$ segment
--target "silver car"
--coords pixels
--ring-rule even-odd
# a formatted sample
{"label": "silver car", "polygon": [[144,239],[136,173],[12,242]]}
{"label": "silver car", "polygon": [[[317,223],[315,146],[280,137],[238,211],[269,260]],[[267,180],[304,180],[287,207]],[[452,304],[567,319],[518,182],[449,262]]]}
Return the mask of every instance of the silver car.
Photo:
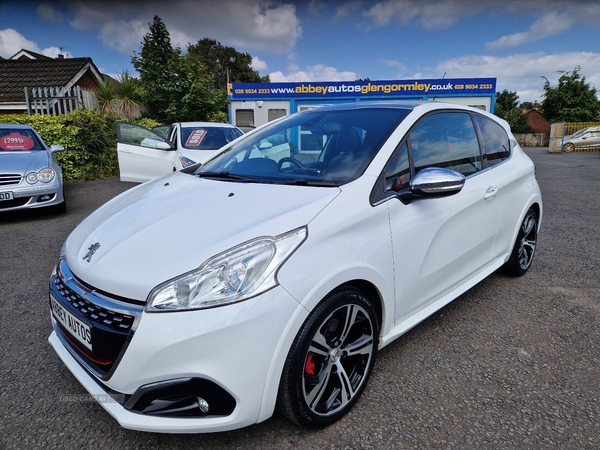
{"label": "silver car", "polygon": [[61,145],[47,146],[39,135],[30,125],[0,124],[0,213],[10,211],[35,208],[51,207],[58,212],[66,212],[62,172],[53,154],[64,149]]}
{"label": "silver car", "polygon": [[583,149],[596,148],[600,147],[600,127],[591,127],[582,129],[570,136],[565,136],[564,143],[564,152],[571,152],[577,149]]}

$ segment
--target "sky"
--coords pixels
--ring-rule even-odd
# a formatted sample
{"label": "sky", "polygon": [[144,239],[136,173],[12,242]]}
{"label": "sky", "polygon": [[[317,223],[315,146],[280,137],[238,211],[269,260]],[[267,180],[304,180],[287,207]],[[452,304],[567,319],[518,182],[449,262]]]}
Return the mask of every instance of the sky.
{"label": "sky", "polygon": [[154,0],[28,1],[0,0],[0,56],[7,58],[24,49],[55,57],[61,53],[69,57],[91,57],[101,72],[117,77],[125,71],[137,75],[130,62],[133,55],[140,52],[143,38],[156,14],[161,18],[170,34],[172,44],[184,49],[204,38],[211,38],[253,56],[253,67],[261,76],[269,75],[272,82],[349,81],[368,78],[372,80],[399,80],[457,78],[497,78],[497,92],[505,90],[518,93],[520,102],[542,102],[546,79],[555,87],[561,74],[580,67],[580,73],[592,87],[600,90],[600,1],[594,0],[385,0],[381,1],[341,0]]}

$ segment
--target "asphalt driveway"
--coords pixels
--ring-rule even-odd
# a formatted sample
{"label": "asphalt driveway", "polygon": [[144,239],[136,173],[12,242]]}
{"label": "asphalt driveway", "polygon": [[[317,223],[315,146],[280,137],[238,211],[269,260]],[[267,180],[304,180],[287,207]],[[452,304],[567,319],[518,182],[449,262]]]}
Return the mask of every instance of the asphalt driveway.
{"label": "asphalt driveway", "polygon": [[238,431],[205,435],[162,435],[124,430],[97,403],[85,401],[85,391],[64,366],[47,342],[51,329],[48,296],[49,275],[57,259],[62,242],[77,223],[104,202],[134,185],[114,180],[66,184],[66,194],[69,211],[64,216],[34,213],[0,214],[0,449],[56,448],[145,449],[165,448],[234,449],[360,449],[405,448],[468,449],[495,448],[600,449],[600,153],[549,154],[544,148],[530,148],[526,151],[535,162],[544,200],[544,214],[536,257],[528,274],[518,280],[494,274],[380,352],[372,378],[357,406],[341,422],[322,430],[307,430],[291,425],[278,415],[263,423]]}

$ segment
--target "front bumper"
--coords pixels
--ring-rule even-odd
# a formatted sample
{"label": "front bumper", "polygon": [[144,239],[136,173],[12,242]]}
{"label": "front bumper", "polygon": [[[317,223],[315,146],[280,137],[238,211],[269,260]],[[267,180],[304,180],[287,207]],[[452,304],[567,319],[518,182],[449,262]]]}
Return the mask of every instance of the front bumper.
{"label": "front bumper", "polygon": [[12,192],[14,199],[0,202],[0,212],[46,207],[61,204],[64,200],[63,184],[60,179],[56,179],[47,184],[39,183],[29,186],[6,186],[2,188],[2,192]]}
{"label": "front bumper", "polygon": [[[250,425],[270,417],[274,409],[281,371],[292,339],[308,314],[282,287],[276,287],[258,297],[228,306],[198,311],[159,313],[143,313],[131,340],[109,379],[101,381],[82,366],[59,334],[56,322],[53,318],[55,330],[48,339],[63,362],[92,396],[100,401],[101,406],[125,428],[143,431],[171,433],[192,433],[225,431]],[[209,413],[203,417],[176,417],[148,414],[128,409],[150,386],[182,379],[200,380],[195,385],[204,383],[204,389],[214,383],[227,394],[217,398],[229,397],[234,400],[232,411],[226,415],[212,415],[211,411],[220,411],[209,403]]]}

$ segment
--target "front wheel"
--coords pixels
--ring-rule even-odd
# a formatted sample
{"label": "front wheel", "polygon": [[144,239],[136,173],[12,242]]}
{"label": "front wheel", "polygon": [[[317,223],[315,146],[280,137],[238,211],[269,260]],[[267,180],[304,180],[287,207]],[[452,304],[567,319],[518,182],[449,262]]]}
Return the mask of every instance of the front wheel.
{"label": "front wheel", "polygon": [[531,265],[534,255],[537,243],[537,214],[531,207],[526,214],[520,227],[520,229],[509,260],[502,267],[502,272],[508,275],[515,276],[521,276],[526,273]]}
{"label": "front wheel", "polygon": [[278,409],[283,415],[296,424],[314,428],[330,425],[347,413],[360,396],[372,371],[378,344],[379,324],[373,303],[360,291],[350,287],[336,291],[323,301],[310,315],[298,333],[286,360],[278,395]]}
{"label": "front wheel", "polygon": [[573,143],[566,143],[564,146],[564,151],[566,152],[570,152],[574,151],[575,147]]}

